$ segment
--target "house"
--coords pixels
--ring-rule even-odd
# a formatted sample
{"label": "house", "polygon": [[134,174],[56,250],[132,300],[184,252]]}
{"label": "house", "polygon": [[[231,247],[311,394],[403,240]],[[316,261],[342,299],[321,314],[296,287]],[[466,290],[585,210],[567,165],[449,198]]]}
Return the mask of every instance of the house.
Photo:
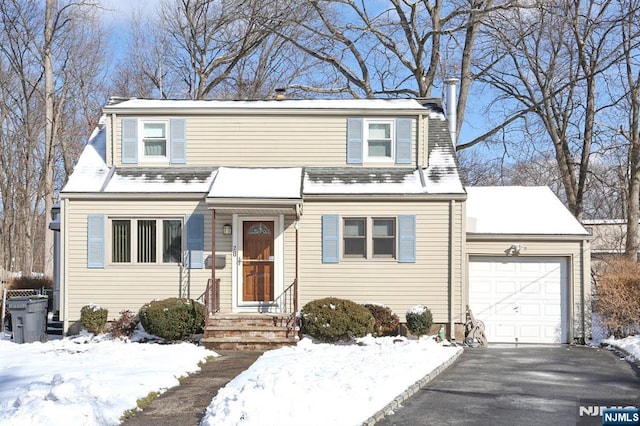
{"label": "house", "polygon": [[[506,290],[529,294],[533,287],[521,288],[524,281],[542,277],[529,274],[531,267],[560,268],[554,279],[536,287],[539,294],[554,285],[560,289],[553,302],[557,311],[553,332],[540,331],[539,315],[519,318],[529,307],[519,301],[523,311],[500,317],[495,321],[519,322],[508,335],[499,324],[489,340],[570,342],[585,338],[588,273],[588,234],[548,192],[540,202],[554,202],[552,211],[564,216],[557,229],[532,227],[526,220],[546,204],[531,205],[531,213],[508,221],[515,227],[483,226],[485,215],[495,214],[477,207],[485,202],[513,204],[512,192],[469,192],[461,184],[446,117],[436,100],[305,100],[213,101],[114,99],[103,109],[104,114],[60,196],[60,314],[66,329],[76,330],[82,305],[95,303],[107,308],[112,319],[125,309],[136,311],[149,300],[182,296],[204,301],[208,318],[203,342],[216,348],[288,343],[295,337],[295,313],[308,301],[329,296],[387,305],[404,320],[406,309],[421,303],[431,308],[435,323],[445,325],[450,338],[462,339],[467,305],[500,304]],[[484,290],[478,282],[484,268],[513,271],[500,277],[487,299],[475,297]],[[537,309],[547,309],[548,302],[535,294]],[[486,311],[486,318],[492,331],[495,322]],[[502,193],[505,199],[481,200]]]}

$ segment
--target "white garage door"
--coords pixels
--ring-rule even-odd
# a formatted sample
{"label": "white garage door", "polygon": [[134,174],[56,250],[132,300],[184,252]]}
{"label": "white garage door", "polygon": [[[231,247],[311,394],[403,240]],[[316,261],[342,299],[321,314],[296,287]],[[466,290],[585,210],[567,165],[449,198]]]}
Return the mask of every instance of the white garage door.
{"label": "white garage door", "polygon": [[566,300],[568,278],[566,258],[491,257],[471,257],[469,267],[469,304],[476,319],[484,321],[485,331],[489,342],[551,343],[567,343]]}

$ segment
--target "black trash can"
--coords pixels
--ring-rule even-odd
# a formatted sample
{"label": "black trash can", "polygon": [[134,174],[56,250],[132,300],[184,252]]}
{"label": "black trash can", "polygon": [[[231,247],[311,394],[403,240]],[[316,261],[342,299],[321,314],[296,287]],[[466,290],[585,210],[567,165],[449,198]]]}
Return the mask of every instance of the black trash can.
{"label": "black trash can", "polygon": [[43,342],[47,340],[46,328],[48,299],[46,296],[28,296],[26,297],[12,297],[7,302],[7,308],[11,314],[13,338],[14,342],[19,343],[30,343],[38,341]]}

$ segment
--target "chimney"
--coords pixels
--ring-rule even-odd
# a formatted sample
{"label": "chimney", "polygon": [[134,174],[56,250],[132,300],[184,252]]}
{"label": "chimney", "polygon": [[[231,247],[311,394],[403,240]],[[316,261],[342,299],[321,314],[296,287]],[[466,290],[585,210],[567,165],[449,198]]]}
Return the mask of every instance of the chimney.
{"label": "chimney", "polygon": [[447,116],[450,135],[454,146],[457,142],[457,115],[456,111],[457,107],[457,84],[459,83],[459,79],[455,78],[449,78],[444,81],[446,90],[446,112]]}
{"label": "chimney", "polygon": [[283,100],[287,97],[285,95],[286,89],[287,88],[276,88],[275,91],[275,99],[278,100]]}

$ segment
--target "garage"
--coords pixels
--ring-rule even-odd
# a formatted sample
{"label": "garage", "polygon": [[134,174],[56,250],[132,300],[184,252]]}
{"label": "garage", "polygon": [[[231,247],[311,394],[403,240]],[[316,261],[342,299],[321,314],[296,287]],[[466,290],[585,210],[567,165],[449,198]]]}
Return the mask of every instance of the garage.
{"label": "garage", "polygon": [[469,305],[476,319],[484,321],[485,331],[489,342],[528,343],[568,343],[567,320],[568,257],[512,257],[504,256],[470,256],[469,261]]}

